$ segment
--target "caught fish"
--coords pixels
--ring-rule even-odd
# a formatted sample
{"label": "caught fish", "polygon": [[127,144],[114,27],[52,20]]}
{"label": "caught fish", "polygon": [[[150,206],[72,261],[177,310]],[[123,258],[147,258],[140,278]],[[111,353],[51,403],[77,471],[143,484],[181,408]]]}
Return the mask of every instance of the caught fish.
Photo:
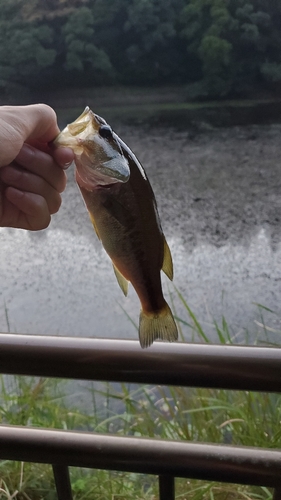
{"label": "caught fish", "polygon": [[63,130],[55,140],[56,145],[71,147],[75,153],[76,179],[97,235],[111,259],[117,280],[124,294],[128,293],[128,282],[132,283],[141,302],[141,308],[139,326],[139,340],[142,348],[148,347],[157,339],[172,342],[178,339],[178,331],[171,310],[163,296],[160,273],[161,268],[171,281],[173,277],[173,265],[170,251],[162,230],[153,191],[143,168],[131,150],[112,130],[105,120],[94,113],[87,107],[81,116]]}

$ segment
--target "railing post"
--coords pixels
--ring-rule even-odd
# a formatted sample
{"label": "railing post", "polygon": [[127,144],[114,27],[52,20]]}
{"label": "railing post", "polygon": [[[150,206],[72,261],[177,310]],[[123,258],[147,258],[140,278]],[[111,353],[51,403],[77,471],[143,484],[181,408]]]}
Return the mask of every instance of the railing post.
{"label": "railing post", "polygon": [[55,482],[58,499],[59,500],[73,500],[70,480],[68,467],[64,465],[53,464],[52,466]]}
{"label": "railing post", "polygon": [[276,488],[273,493],[273,500],[281,500],[281,488]]}
{"label": "railing post", "polygon": [[175,490],[174,477],[169,475],[159,475],[159,500],[174,500],[175,496]]}

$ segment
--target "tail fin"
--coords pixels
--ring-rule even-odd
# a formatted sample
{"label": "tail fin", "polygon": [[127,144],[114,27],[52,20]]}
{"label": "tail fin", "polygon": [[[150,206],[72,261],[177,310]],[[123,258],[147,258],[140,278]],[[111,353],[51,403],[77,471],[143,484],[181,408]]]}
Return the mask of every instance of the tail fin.
{"label": "tail fin", "polygon": [[144,348],[148,347],[152,344],[154,340],[159,339],[170,342],[176,341],[178,338],[178,331],[170,308],[166,302],[163,309],[157,313],[146,313],[142,310],[140,314],[139,333],[139,339],[141,347]]}

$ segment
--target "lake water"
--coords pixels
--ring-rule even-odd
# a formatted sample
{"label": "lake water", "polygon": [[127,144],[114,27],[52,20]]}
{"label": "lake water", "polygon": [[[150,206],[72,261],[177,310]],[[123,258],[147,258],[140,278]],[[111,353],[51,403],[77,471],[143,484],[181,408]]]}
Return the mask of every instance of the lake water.
{"label": "lake water", "polygon": [[[280,343],[281,255],[280,141],[280,125],[239,128],[216,131],[207,131],[195,137],[186,132],[178,132],[173,129],[158,129],[122,128],[119,133],[140,158],[150,177],[157,198],[164,231],[172,252],[174,264],[174,284],[182,293],[211,339],[217,341],[213,320],[220,322],[224,315],[237,342],[245,342],[245,329],[250,332],[252,342],[257,332],[262,340],[265,336],[260,315],[261,310],[270,341]],[[82,200],[74,181],[72,168],[60,212],[54,216],[50,227],[45,231],[34,233],[4,228],[0,229],[0,274],[1,278],[0,297],[0,331],[32,334],[121,338],[137,338],[137,331],[126,315],[138,322],[139,302],[134,290],[130,287],[128,298],[124,297],[116,281],[111,264],[92,228]],[[177,315],[190,322],[173,288],[164,275],[163,285],[166,296],[170,293],[174,297]],[[187,342],[192,339],[192,329],[182,327]],[[276,315],[260,309],[253,303],[258,303],[274,310]]]}

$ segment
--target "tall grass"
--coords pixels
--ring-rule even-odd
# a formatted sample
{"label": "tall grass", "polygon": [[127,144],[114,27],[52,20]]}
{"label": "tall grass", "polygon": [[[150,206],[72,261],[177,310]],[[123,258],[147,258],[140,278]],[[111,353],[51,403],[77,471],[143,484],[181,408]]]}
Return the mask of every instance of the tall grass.
{"label": "tall grass", "polygon": [[[281,396],[273,394],[207,389],[115,384],[104,384],[103,390],[89,389],[89,400],[93,401],[90,410],[85,413],[79,409],[70,408],[66,403],[64,382],[39,378],[1,376],[0,381],[0,409],[1,423],[98,432],[189,441],[220,443],[271,448],[281,447]],[[157,477],[137,474],[70,468],[74,500],[131,500],[154,500],[158,498]],[[46,465],[1,461],[0,466],[0,499],[35,500],[54,500],[56,496],[51,467]],[[176,498],[193,500],[272,499],[272,494],[267,488],[215,483],[194,480],[176,479]],[[210,342],[198,319],[179,291],[175,291],[187,315],[177,319],[182,337],[186,335],[197,341]],[[224,316],[219,324],[214,321],[214,329],[220,343],[232,343],[234,338]],[[268,331],[263,318],[263,307],[259,305],[259,323],[267,336]]]}

